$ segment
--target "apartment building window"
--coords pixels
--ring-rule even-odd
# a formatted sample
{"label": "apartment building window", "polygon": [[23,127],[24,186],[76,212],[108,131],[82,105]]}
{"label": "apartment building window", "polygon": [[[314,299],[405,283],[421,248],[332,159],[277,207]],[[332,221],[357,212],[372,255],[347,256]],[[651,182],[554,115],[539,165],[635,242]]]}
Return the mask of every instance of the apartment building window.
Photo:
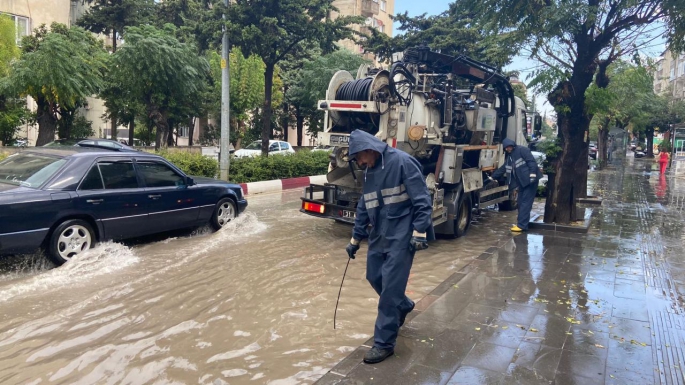
{"label": "apartment building window", "polygon": [[678,77],[683,76],[685,73],[685,61],[682,61],[680,64],[678,73]]}
{"label": "apartment building window", "polygon": [[675,79],[675,66],[671,66],[670,71],[670,75],[669,80],[671,81]]}
{"label": "apartment building window", "polygon": [[178,130],[178,137],[184,137],[184,138],[189,136],[189,127],[179,127]]}
{"label": "apartment building window", "polygon": [[387,2],[386,0],[381,0],[380,3],[380,10],[384,12],[386,12]]}
{"label": "apartment building window", "polygon": [[23,37],[28,35],[30,31],[30,26],[29,19],[25,17],[14,15],[9,15],[15,23],[16,29],[16,41],[17,45],[21,45],[21,41]]}

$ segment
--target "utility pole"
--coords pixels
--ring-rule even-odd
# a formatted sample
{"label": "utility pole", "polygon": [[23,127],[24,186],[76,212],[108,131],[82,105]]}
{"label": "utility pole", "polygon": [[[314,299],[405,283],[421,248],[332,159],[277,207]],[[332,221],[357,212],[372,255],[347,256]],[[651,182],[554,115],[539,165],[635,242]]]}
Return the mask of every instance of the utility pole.
{"label": "utility pole", "polygon": [[[229,117],[230,94],[229,93],[230,87],[229,64],[229,41],[227,29],[225,24],[226,20],[225,12],[221,19],[224,21],[223,29],[222,48],[221,62],[222,80],[221,118],[220,160],[220,179],[228,181],[229,177],[230,155],[229,149],[230,145],[229,137],[230,133]],[[229,7],[229,0],[224,0],[224,6]]]}

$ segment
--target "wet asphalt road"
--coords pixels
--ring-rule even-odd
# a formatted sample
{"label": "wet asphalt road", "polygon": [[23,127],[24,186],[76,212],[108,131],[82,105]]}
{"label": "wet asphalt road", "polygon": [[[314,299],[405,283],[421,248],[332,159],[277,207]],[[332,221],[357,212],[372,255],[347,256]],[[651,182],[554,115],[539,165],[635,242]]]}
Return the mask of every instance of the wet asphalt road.
{"label": "wet asphalt road", "polygon": [[[204,229],[126,244],[104,243],[60,268],[54,268],[40,255],[16,257],[0,261],[0,384],[68,383],[73,384],[120,384],[185,383],[200,384],[310,384],[372,335],[378,298],[365,279],[365,246],[350,265],[338,311],[337,330],[333,330],[333,309],[346,259],[345,249],[352,227],[299,214],[299,190],[270,195],[249,197],[248,213],[217,234]],[[417,253],[408,288],[408,296],[417,301],[491,245],[508,241],[513,215],[486,211],[464,239],[435,241],[428,250]]]}

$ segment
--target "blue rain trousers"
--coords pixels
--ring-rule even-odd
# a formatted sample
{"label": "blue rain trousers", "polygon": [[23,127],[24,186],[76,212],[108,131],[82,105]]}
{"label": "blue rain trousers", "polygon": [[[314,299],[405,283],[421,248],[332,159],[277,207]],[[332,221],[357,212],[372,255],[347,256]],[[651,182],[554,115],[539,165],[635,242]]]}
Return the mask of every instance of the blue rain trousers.
{"label": "blue rain trousers", "polygon": [[375,325],[374,336],[374,346],[384,349],[393,349],[398,335],[400,318],[412,309],[412,302],[405,294],[407,284],[414,256],[410,248],[392,250],[385,253],[373,251],[369,251],[367,255],[367,279],[379,296],[378,313]]}
{"label": "blue rain trousers", "polygon": [[528,230],[530,218],[530,215],[535,197],[537,192],[538,183],[531,183],[525,187],[519,187],[518,204],[517,226],[524,230]]}

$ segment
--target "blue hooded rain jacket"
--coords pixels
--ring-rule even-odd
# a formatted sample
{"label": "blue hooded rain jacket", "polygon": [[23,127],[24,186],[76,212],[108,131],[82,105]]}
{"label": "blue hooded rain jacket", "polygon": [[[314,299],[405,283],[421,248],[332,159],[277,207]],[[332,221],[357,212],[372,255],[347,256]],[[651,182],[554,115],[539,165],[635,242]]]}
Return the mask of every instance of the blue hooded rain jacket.
{"label": "blue hooded rain jacket", "polygon": [[349,152],[350,158],[363,150],[372,150],[381,154],[380,162],[376,162],[373,168],[365,170],[365,180],[362,199],[358,203],[353,234],[353,238],[357,240],[369,238],[369,250],[384,253],[409,248],[413,231],[426,234],[428,240],[435,240],[432,222],[432,203],[419,162],[407,153],[395,149],[371,135],[361,130],[351,132]]}
{"label": "blue hooded rain jacket", "polygon": [[[529,149],[523,146],[517,146],[513,140],[507,138],[502,141],[503,149],[512,145],[514,149],[507,158],[504,165],[494,172],[492,176],[495,180],[506,174],[507,178],[507,183],[512,190],[516,187],[526,188],[530,183],[535,183],[537,187],[537,182],[542,176],[536,161]],[[532,174],[535,178],[530,178]]]}

